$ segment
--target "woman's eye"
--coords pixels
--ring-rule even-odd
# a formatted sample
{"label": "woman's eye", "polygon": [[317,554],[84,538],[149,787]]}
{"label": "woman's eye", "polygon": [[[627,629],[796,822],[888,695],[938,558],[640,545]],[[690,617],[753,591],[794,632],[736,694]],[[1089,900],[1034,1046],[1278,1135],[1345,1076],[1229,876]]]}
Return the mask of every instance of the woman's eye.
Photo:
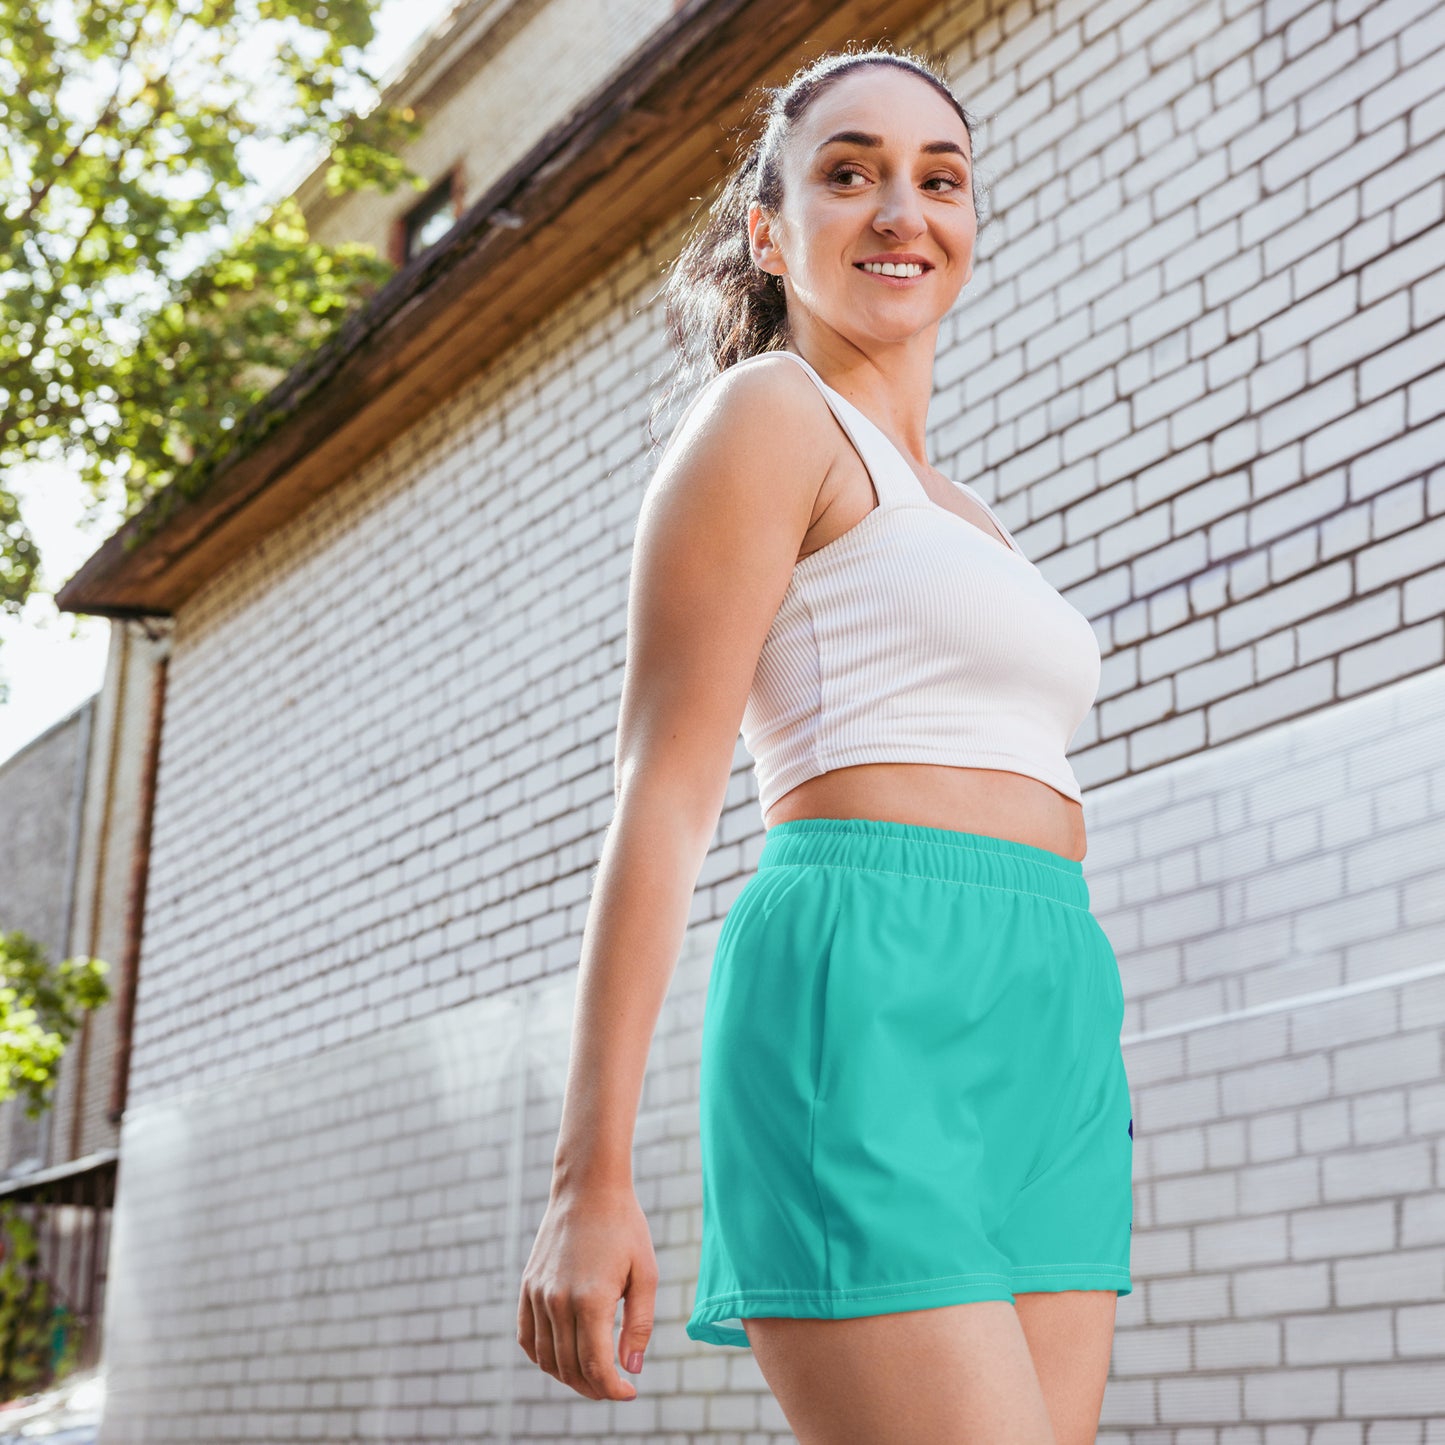
{"label": "woman's eye", "polygon": [[[850,165],[846,165],[835,168],[830,174],[829,179],[834,182],[839,182],[841,177],[848,175],[863,175],[860,170]],[[945,181],[949,187],[956,189],[964,184],[959,178],[951,174],[941,174],[930,177],[924,184],[929,185],[936,181]]]}

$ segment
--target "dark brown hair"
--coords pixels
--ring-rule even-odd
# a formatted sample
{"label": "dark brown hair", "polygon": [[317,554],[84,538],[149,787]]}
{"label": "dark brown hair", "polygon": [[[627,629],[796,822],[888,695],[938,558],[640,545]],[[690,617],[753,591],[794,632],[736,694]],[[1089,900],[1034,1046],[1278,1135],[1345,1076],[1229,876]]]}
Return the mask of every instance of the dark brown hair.
{"label": "dark brown hair", "polygon": [[[652,427],[680,385],[690,391],[745,358],[781,347],[787,339],[787,307],[781,277],[762,271],[752,259],[747,221],[749,206],[755,201],[775,215],[783,200],[780,158],[796,123],[816,98],[843,75],[866,65],[889,65],[919,76],[938,90],[956,110],[968,132],[972,152],[976,124],[933,63],[914,52],[876,46],[865,50],[828,52],[795,73],[783,87],[762,87],[761,131],[743,151],[707,213],[673,263],[663,289],[666,328],[676,356],[669,386],[657,396],[648,418],[648,434],[655,448],[660,442]],[[971,166],[974,210],[979,215],[981,194],[976,172]]]}

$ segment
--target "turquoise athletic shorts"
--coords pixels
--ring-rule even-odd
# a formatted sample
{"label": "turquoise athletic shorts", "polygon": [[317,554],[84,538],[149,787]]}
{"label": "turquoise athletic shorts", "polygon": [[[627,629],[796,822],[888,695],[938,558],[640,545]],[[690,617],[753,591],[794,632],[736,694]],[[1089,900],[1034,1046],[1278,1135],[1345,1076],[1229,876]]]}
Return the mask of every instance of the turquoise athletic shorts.
{"label": "turquoise athletic shorts", "polygon": [[757,870],[733,903],[720,932],[707,990],[700,1063],[700,1131],[703,1198],[699,1277],[687,1334],[697,1341],[746,1347],[745,1316],[847,1318],[1068,1289],[1131,1292],[1133,1110],[1120,1042],[1125,999],[1115,953],[1091,910],[1082,863],[1044,849],[992,836],[881,820],[812,818],[777,823],[766,835]]}

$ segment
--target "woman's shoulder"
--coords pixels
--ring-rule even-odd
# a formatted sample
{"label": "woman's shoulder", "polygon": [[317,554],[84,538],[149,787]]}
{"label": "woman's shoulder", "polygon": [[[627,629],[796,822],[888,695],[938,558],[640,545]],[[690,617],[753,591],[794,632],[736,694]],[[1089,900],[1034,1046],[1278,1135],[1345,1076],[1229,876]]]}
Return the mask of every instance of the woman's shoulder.
{"label": "woman's shoulder", "polygon": [[[740,425],[758,429],[765,437],[774,438],[812,420],[823,421],[818,390],[803,365],[778,350],[768,350],[740,360],[707,379],[696,390],[674,427],[664,449],[664,455],[694,425]],[[822,436],[828,435],[826,429],[819,429]]]}
{"label": "woman's shoulder", "polygon": [[801,515],[805,529],[840,450],[837,429],[828,425],[828,407],[801,366],[777,354],[761,353],[729,367],[708,380],[688,406],[669,437],[648,491],[683,488],[709,500],[709,504],[771,514]]}

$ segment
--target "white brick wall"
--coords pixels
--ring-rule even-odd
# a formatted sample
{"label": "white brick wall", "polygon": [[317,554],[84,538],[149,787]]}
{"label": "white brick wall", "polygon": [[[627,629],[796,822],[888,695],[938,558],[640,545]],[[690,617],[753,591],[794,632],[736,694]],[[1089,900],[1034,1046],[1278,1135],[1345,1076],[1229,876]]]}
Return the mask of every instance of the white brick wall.
{"label": "white brick wall", "polygon": [[1135,1107],[1135,1293],[1121,1300],[1101,1441],[1238,1438],[1224,1427],[1271,1422],[1399,1423],[1398,1439],[1425,1440],[1426,1421],[1445,1419],[1445,922],[1440,860],[1445,839],[1445,668],[1089,796],[1091,845],[1085,862],[1093,903],[1120,957],[1128,998],[1123,1036]]}
{"label": "white brick wall", "polygon": [[[919,39],[952,57],[997,209],[967,298],[942,326],[930,442],[935,463],[990,494],[1039,566],[1096,622],[1105,659],[1100,697],[1075,742],[1091,838],[1085,871],[1128,990],[1125,1047],[1136,1098],[1136,1292],[1122,1300],[1100,1441],[1138,1445],[1445,1445],[1445,886],[1445,399],[1438,328],[1445,311],[1445,105],[1438,7],[1062,1],[1039,9],[942,7]],[[664,356],[656,277],[681,235],[677,225],[308,513],[210,584],[179,617],[160,779],[108,1323],[113,1395],[103,1441],[701,1439],[726,1445],[791,1437],[750,1356],[685,1339],[700,1220],[695,1123],[696,1056],[707,968],[718,923],[755,865],[762,835],[753,781],[742,746],[648,1068],[636,1169],[662,1268],[658,1326],[635,1406],[585,1402],[529,1364],[512,1337],[516,1290],[548,1189],[581,924],[607,820],[632,531],[648,467],[642,419]]]}
{"label": "white brick wall", "polygon": [[929,39],[955,53],[954,77],[966,104],[991,119],[978,151],[998,208],[969,294],[943,328],[933,435],[940,465],[981,485],[1049,576],[1096,620],[1106,658],[1100,701],[1076,740],[1075,765],[1087,787],[1147,769],[1445,661],[1441,608],[1445,481],[1445,348],[1438,330],[1445,244],[1439,5],[1340,6],[1063,4],[980,19],[972,10],[938,21]]}

